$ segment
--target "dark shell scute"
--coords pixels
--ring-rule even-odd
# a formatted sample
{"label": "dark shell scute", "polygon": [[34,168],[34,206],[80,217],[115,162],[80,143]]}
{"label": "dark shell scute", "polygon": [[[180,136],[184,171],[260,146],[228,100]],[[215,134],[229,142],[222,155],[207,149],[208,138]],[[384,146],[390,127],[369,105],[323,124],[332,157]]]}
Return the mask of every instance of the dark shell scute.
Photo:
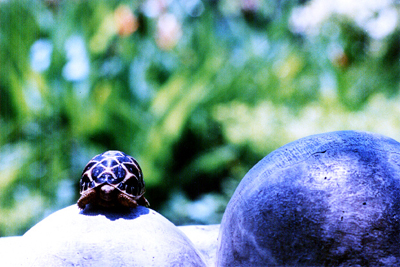
{"label": "dark shell scute", "polygon": [[94,188],[95,186],[95,182],[94,181],[90,181],[88,185],[88,188]]}
{"label": "dark shell scute", "polygon": [[117,157],[117,160],[121,163],[130,163],[133,161],[129,158],[131,157],[125,156],[121,156],[123,157]]}
{"label": "dark shell scute", "polygon": [[142,188],[142,187],[139,182],[136,178],[137,177],[132,177],[127,181],[126,182],[126,189],[127,193],[134,195],[139,195],[140,193],[140,188]]}
{"label": "dark shell scute", "polygon": [[106,157],[113,157],[123,156],[127,155],[122,152],[118,151],[108,151],[102,154],[102,155]]}
{"label": "dark shell scute", "polygon": [[82,174],[89,170],[91,168],[97,163],[93,161],[90,161],[86,166],[83,171]]}
{"label": "dark shell scute", "polygon": [[117,187],[118,189],[123,190],[125,189],[124,186],[123,182],[122,184],[121,182]]}
{"label": "dark shell scute", "polygon": [[84,191],[88,189],[88,185],[90,182],[90,181],[89,177],[85,174],[86,175],[83,175],[80,181],[80,191]]}
{"label": "dark shell scute", "polygon": [[92,178],[96,180],[99,175],[106,169],[100,166],[95,166],[97,167],[94,167],[91,174],[92,174]]}
{"label": "dark shell scute", "polygon": [[111,178],[112,177],[108,178],[108,182],[115,185],[121,183],[123,181],[124,177],[116,177],[114,176]]}
{"label": "dark shell scute", "polygon": [[132,176],[131,178],[124,182],[119,184],[117,187],[122,191],[124,191],[128,194],[136,196],[141,194],[141,188],[143,188],[143,186],[141,186],[139,181],[135,178],[137,177]]}
{"label": "dark shell scute", "polygon": [[99,162],[105,158],[103,155],[104,154],[101,154],[96,156],[91,160],[95,162]]}
{"label": "dark shell scute", "polygon": [[88,187],[87,188],[87,183],[81,183],[80,188],[80,192],[86,191]]}
{"label": "dark shell scute", "polygon": [[135,188],[130,186],[126,186],[126,192],[129,194],[134,194],[134,192],[133,192]]}
{"label": "dark shell scute", "polygon": [[114,180],[113,176],[111,175],[113,174],[107,173],[102,173],[104,174],[100,174],[102,175],[98,177],[94,180],[98,183],[103,183],[111,181],[109,180]]}
{"label": "dark shell scute", "polygon": [[81,179],[81,183],[88,183],[90,180],[90,178],[85,174],[84,174]]}
{"label": "dark shell scute", "polygon": [[109,165],[109,167],[112,167],[118,165],[120,164],[115,160],[110,160]]}
{"label": "dark shell scute", "polygon": [[111,175],[113,174],[107,173],[105,175],[108,183],[113,184],[115,184],[119,182],[118,179],[115,179],[115,176]]}
{"label": "dark shell scute", "polygon": [[117,166],[112,169],[112,171],[117,179],[122,179],[126,176],[126,172],[122,166],[120,165]]}
{"label": "dark shell scute", "polygon": [[107,160],[103,160],[100,164],[101,164],[106,167],[112,167],[119,164],[118,163],[118,162],[113,159],[105,159]]}
{"label": "dark shell scute", "polygon": [[134,165],[132,164],[124,164],[128,171],[128,172],[132,173],[135,177],[140,177],[139,169]]}

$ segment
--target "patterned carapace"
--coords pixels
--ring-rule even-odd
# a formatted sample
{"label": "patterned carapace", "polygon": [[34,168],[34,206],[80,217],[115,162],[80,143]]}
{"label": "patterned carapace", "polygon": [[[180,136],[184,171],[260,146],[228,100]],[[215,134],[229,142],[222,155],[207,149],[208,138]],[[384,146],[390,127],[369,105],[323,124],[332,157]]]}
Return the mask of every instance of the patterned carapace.
{"label": "patterned carapace", "polygon": [[[120,151],[111,150],[96,156],[92,159],[89,162],[83,170],[80,182],[80,193],[82,195],[77,204],[84,207],[88,203],[94,202],[97,200],[102,203],[99,205],[111,206],[114,204],[110,202],[119,202],[118,194],[124,194],[124,202],[129,201],[129,197],[133,202],[138,201],[139,204],[149,205],[147,200],[142,196],[145,192],[145,184],[143,178],[142,171],[137,161],[132,157]],[[111,192],[116,196],[115,198],[106,196],[107,194],[111,194]],[[108,186],[107,191],[102,189],[106,184]],[[98,190],[106,193],[98,194]],[[98,199],[100,195],[104,199]],[[120,192],[116,194],[115,190]],[[110,190],[110,185],[112,190]]]}

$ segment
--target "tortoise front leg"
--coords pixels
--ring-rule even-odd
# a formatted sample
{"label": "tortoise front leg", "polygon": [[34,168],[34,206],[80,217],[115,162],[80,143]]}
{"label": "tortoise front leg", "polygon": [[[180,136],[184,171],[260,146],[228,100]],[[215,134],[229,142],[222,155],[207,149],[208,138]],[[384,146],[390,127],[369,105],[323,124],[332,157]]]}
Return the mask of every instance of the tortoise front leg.
{"label": "tortoise front leg", "polygon": [[87,204],[91,203],[95,200],[97,196],[96,195],[96,191],[92,189],[91,189],[82,193],[80,198],[78,199],[77,204],[80,209],[84,209]]}
{"label": "tortoise front leg", "polygon": [[122,193],[118,195],[118,202],[123,206],[132,208],[136,208],[138,205],[138,203],[132,198]]}

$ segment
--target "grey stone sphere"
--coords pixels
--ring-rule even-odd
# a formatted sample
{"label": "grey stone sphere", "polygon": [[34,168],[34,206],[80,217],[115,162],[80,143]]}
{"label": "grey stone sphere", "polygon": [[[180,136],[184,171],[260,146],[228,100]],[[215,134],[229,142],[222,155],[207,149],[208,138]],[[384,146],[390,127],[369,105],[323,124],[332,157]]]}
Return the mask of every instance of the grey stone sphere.
{"label": "grey stone sphere", "polygon": [[95,207],[89,205],[82,211],[77,206],[73,205],[53,213],[30,229],[20,238],[13,240],[18,249],[18,258],[8,259],[16,266],[206,266],[204,258],[185,234],[167,219],[153,210],[140,206],[136,208],[115,210]]}
{"label": "grey stone sphere", "polygon": [[390,138],[373,133],[350,131],[338,131],[306,137],[285,145],[266,156],[247,173],[237,188],[228,205],[221,222],[217,255],[217,266],[400,266],[400,143]]}

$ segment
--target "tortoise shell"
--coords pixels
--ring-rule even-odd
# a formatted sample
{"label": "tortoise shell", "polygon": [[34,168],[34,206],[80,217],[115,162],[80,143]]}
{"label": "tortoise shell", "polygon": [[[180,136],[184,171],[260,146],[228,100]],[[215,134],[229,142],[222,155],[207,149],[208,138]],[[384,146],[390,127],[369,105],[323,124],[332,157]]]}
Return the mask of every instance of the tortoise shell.
{"label": "tortoise shell", "polygon": [[[143,196],[145,192],[145,183],[143,179],[142,171],[137,161],[132,157],[120,151],[112,150],[98,155],[91,159],[83,170],[80,181],[80,191],[81,197],[78,201],[78,205],[82,208],[89,203],[99,204],[103,206],[113,206],[119,203],[122,196],[127,201],[138,201],[138,203],[148,206],[148,202]],[[123,202],[118,204],[126,206]],[[135,207],[135,204],[130,205]],[[113,197],[110,196],[112,192]]]}

